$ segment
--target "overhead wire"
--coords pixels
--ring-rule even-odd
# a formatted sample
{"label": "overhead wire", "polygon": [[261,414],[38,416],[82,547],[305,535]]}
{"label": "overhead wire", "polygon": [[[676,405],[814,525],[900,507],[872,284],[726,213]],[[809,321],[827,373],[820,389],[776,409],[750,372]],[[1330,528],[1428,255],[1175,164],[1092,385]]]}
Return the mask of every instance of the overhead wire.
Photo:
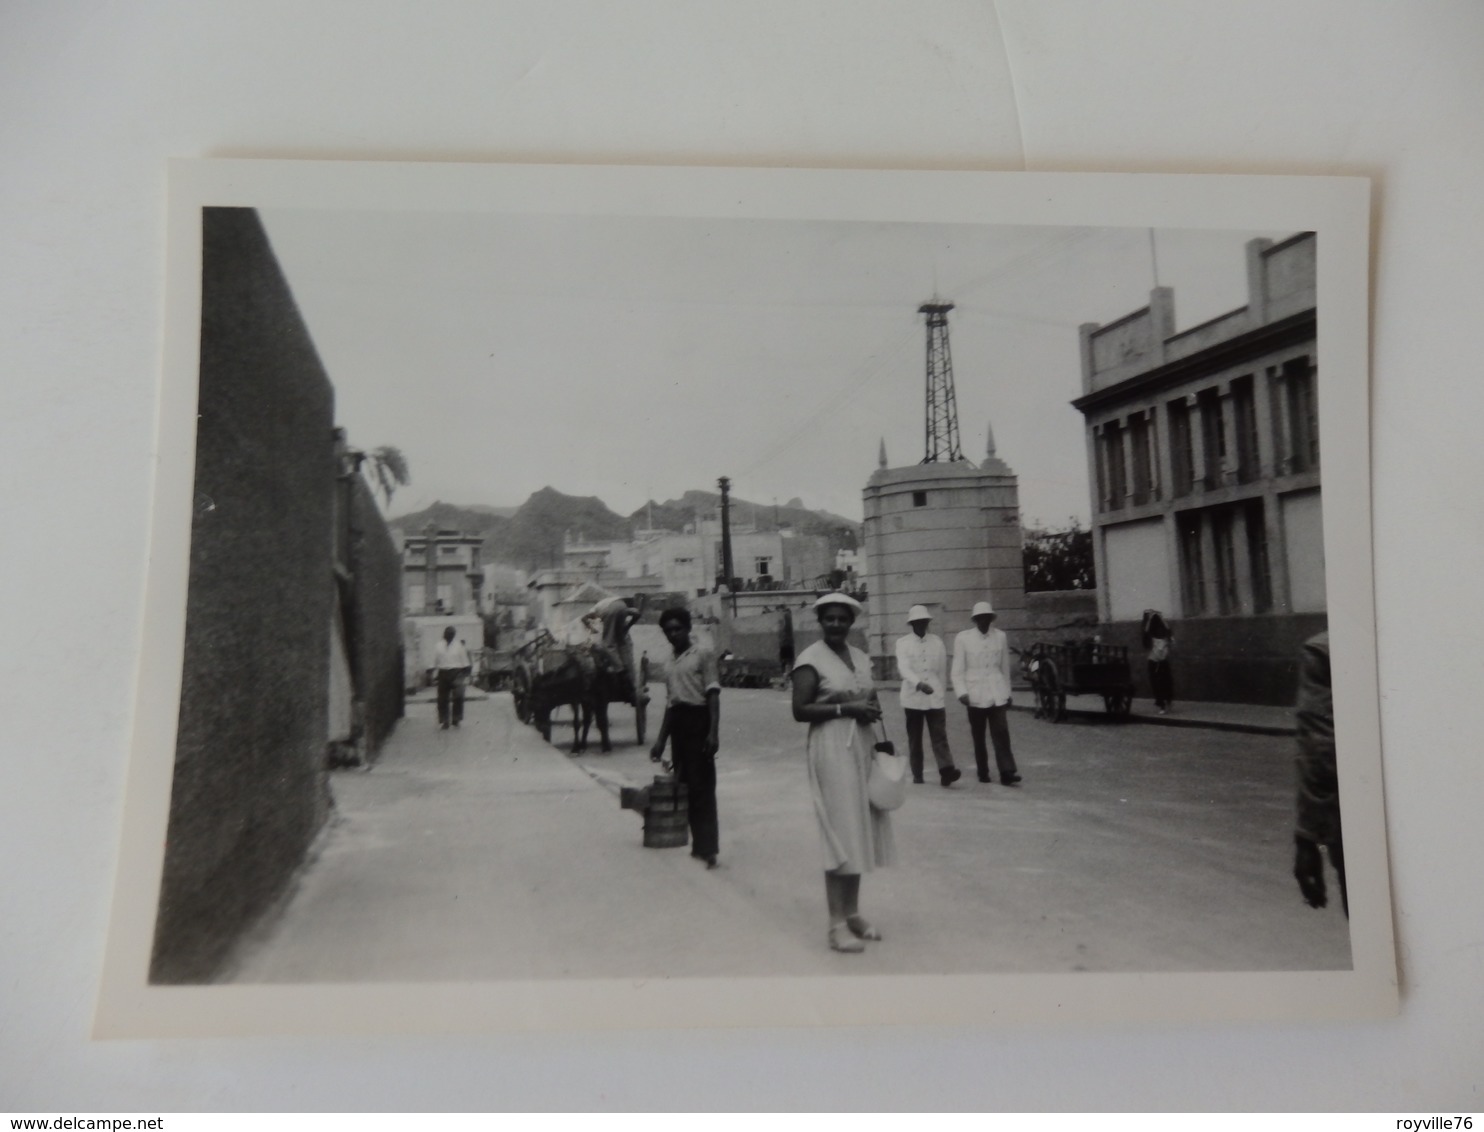
{"label": "overhead wire", "polygon": [[897,360],[897,355],[909,339],[917,337],[918,329],[915,324],[895,334],[858,366],[854,367],[820,402],[816,408],[797,423],[794,428],[777,440],[733,479],[740,479],[768,463],[790,446],[832,408],[841,396],[858,391],[883,374],[889,365]]}

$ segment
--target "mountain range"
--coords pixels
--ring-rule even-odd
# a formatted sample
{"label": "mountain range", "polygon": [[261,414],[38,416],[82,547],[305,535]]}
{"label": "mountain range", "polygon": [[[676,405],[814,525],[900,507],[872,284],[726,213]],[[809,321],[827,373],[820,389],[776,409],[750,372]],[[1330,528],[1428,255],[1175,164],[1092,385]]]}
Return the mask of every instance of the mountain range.
{"label": "mountain range", "polygon": [[[424,509],[388,520],[391,529],[415,535],[431,522],[441,529],[454,529],[484,537],[481,559],[486,561],[530,571],[560,564],[565,534],[596,541],[629,539],[641,528],[678,531],[701,518],[714,516],[720,508],[720,494],[694,490],[666,502],[651,501],[626,518],[613,512],[598,498],[569,496],[548,486],[538,490],[516,509],[478,504],[456,505],[438,501]],[[796,498],[783,505],[759,504],[733,497],[730,505],[734,529],[749,528],[767,532],[790,526],[798,533],[824,535],[833,550],[858,546],[861,524],[830,512],[809,510]]]}

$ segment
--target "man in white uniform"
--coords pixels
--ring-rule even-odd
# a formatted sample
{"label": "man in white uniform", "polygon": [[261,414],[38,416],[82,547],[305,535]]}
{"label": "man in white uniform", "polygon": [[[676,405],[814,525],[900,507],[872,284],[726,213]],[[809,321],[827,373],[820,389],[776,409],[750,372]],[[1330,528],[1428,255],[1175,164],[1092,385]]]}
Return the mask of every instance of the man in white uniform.
{"label": "man in white uniform", "polygon": [[912,631],[897,640],[895,650],[898,671],[903,681],[900,698],[905,717],[910,763],[914,783],[923,784],[924,758],[922,738],[924,723],[928,730],[942,785],[947,788],[963,776],[953,763],[946,732],[945,698],[947,657],[941,637],[927,632],[932,616],[923,605],[915,605],[909,610],[907,621]]}
{"label": "man in white uniform", "polygon": [[981,600],[972,609],[973,628],[960,632],[955,638],[952,672],[953,692],[967,708],[980,783],[991,783],[985,739],[986,727],[989,731],[1001,780],[1005,786],[1014,786],[1021,781],[1011,748],[1007,718],[1008,707],[1011,701],[1011,655],[1006,635],[992,624],[996,616],[989,602]]}

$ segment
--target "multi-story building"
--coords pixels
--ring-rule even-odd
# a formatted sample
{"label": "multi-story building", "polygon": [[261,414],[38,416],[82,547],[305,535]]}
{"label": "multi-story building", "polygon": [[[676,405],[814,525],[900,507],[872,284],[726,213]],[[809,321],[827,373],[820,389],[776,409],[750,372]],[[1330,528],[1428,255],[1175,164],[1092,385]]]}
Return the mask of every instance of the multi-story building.
{"label": "multi-story building", "polygon": [[[564,546],[563,569],[570,571],[604,571],[606,576],[632,579],[659,578],[659,590],[700,595],[715,588],[721,581],[723,555],[720,520],[704,518],[684,531],[639,530],[632,540],[600,541],[568,540]],[[774,589],[789,586],[814,586],[819,578],[830,573],[833,562],[826,537],[802,534],[786,529],[765,532],[735,524],[731,531],[734,576],[741,580],[741,589]]]}
{"label": "multi-story building", "polygon": [[1154,607],[1176,621],[1176,694],[1191,699],[1284,703],[1292,701],[1294,661],[1300,641],[1326,624],[1318,417],[1314,234],[1303,232],[1280,242],[1253,240],[1246,246],[1247,305],[1176,334],[1173,290],[1153,289],[1149,305],[1107,325],[1081,326],[1083,395],[1073,403],[1085,416],[1100,619],[1119,641],[1133,642],[1143,610]]}
{"label": "multi-story building", "polygon": [[453,530],[439,530],[431,524],[421,532],[404,536],[403,546],[403,610],[410,615],[476,615],[480,613],[484,576],[478,559],[483,538]]}

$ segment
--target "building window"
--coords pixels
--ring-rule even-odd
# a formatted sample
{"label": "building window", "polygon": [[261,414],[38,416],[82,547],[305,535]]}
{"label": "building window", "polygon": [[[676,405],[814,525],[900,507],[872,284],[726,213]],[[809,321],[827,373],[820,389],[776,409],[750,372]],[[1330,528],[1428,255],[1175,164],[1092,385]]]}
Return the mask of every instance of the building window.
{"label": "building window", "polygon": [[1286,363],[1283,368],[1288,424],[1288,445],[1285,453],[1288,472],[1297,473],[1318,470],[1320,465],[1319,446],[1318,409],[1313,370],[1306,356]]}
{"label": "building window", "polygon": [[1120,421],[1111,421],[1104,425],[1101,436],[1102,460],[1106,475],[1106,493],[1104,497],[1104,510],[1118,510],[1125,506],[1127,501],[1127,477],[1123,439],[1123,431]]}
{"label": "building window", "polygon": [[1133,489],[1132,502],[1136,506],[1148,503],[1160,498],[1154,470],[1153,452],[1154,446],[1154,422],[1152,412],[1147,414],[1134,414],[1129,421],[1129,439],[1132,456]]}
{"label": "building window", "polygon": [[1193,452],[1189,405],[1183,398],[1167,404],[1173,484],[1172,490],[1175,497],[1188,495],[1192,491],[1194,475],[1193,466]]}
{"label": "building window", "polygon": [[1240,601],[1238,585],[1234,527],[1234,512],[1230,507],[1211,512],[1211,523],[1217,607],[1215,612],[1222,615],[1231,615],[1240,611]]}
{"label": "building window", "polygon": [[1233,380],[1231,387],[1231,394],[1237,445],[1236,476],[1238,482],[1244,484],[1253,482],[1260,477],[1260,460],[1258,442],[1258,427],[1253,378],[1249,375]]}
{"label": "building window", "polygon": [[755,557],[755,574],[759,576],[767,576],[771,575],[771,559],[768,557]]}
{"label": "building window", "polygon": [[423,612],[425,604],[425,590],[422,584],[411,584],[408,588],[407,608],[409,612],[418,613]]}
{"label": "building window", "polygon": [[1267,536],[1263,500],[1254,498],[1244,505],[1248,555],[1248,565],[1251,581],[1254,612],[1261,613],[1270,611],[1272,607],[1272,591]]}
{"label": "building window", "polygon": [[912,494],[912,503],[914,507],[923,507],[927,506],[927,495],[926,491],[914,491]]}
{"label": "building window", "polygon": [[457,554],[459,548],[447,545],[438,547],[440,556],[447,558],[451,558]]}
{"label": "building window", "polygon": [[1202,525],[1199,512],[1179,515],[1178,526],[1180,547],[1182,606],[1185,617],[1205,613],[1205,571],[1202,541]]}
{"label": "building window", "polygon": [[1204,465],[1202,469],[1202,485],[1208,490],[1220,487],[1224,481],[1223,473],[1227,454],[1222,400],[1219,389],[1202,390],[1198,396],[1204,454]]}

